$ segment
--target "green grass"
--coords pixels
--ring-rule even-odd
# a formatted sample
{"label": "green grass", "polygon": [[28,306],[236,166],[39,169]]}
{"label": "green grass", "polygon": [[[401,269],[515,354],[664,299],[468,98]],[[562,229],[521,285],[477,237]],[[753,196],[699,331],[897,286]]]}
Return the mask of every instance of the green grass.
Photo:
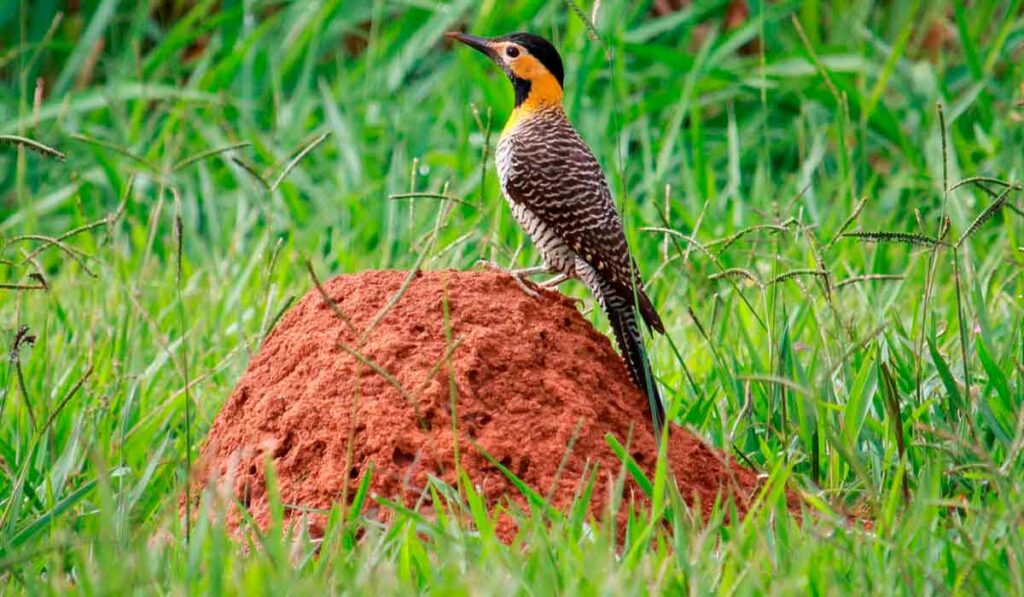
{"label": "green grass", "polygon": [[[700,593],[1005,593],[1024,586],[1024,196],[1023,15],[1021,2],[750,2],[750,18],[730,31],[721,27],[724,2],[708,2],[656,20],[645,3],[602,1],[593,38],[570,2],[370,2],[166,2],[161,9],[100,0],[59,18],[55,0],[7,0],[0,13],[0,341],[9,357],[0,366],[0,588],[13,593],[186,593],[369,591],[631,593],[666,590]],[[649,347],[674,419],[770,476],[769,489],[751,514],[739,520],[725,504],[708,523],[691,518],[659,474],[651,482],[654,507],[636,515],[625,538],[574,510],[517,515],[524,530],[510,547],[498,542],[472,485],[431,487],[445,507],[434,522],[402,510],[387,528],[337,508],[321,547],[276,526],[248,537],[258,548],[242,550],[227,536],[216,507],[187,533],[177,510],[187,471],[219,406],[280,312],[312,287],[305,259],[321,277],[371,268],[469,268],[478,258],[532,265],[537,255],[507,213],[488,158],[512,99],[509,87],[478,54],[450,50],[440,36],[451,27],[489,35],[525,28],[556,40],[567,62],[567,110],[603,164],[623,209],[633,249],[669,331]],[[782,484],[801,490],[808,514],[801,523],[783,511]],[[927,29],[940,21],[948,37],[937,52],[927,48]],[[871,524],[849,526],[840,513],[852,511]]]}

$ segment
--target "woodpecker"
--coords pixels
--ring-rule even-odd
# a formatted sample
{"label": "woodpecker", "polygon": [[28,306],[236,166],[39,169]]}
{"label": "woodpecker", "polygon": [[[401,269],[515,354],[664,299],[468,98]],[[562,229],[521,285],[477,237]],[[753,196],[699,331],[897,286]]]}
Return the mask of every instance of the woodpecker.
{"label": "woodpecker", "polygon": [[446,35],[488,56],[506,74],[515,92],[515,106],[501,134],[494,156],[503,193],[518,224],[524,229],[542,255],[544,265],[510,272],[518,278],[543,273],[557,274],[539,286],[551,288],[570,278],[579,278],[596,297],[607,316],[632,380],[648,397],[655,432],[659,438],[665,418],[664,407],[646,354],[636,316],[637,310],[649,329],[664,334],[664,325],[643,286],[643,282],[628,247],[622,223],[603,172],[595,156],[571,124],[562,106],[564,71],[562,60],[556,48],[543,37],[522,32],[491,38],[483,38],[452,31]]}

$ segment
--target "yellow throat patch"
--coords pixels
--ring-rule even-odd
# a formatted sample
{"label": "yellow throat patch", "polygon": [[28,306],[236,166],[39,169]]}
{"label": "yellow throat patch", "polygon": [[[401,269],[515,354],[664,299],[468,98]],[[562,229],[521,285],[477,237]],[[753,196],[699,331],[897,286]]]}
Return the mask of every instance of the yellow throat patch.
{"label": "yellow throat patch", "polygon": [[563,97],[563,90],[555,77],[533,56],[525,55],[509,64],[516,77],[529,82],[530,88],[527,97],[514,108],[502,132],[502,137],[513,129],[518,122],[534,113],[540,109],[561,106]]}

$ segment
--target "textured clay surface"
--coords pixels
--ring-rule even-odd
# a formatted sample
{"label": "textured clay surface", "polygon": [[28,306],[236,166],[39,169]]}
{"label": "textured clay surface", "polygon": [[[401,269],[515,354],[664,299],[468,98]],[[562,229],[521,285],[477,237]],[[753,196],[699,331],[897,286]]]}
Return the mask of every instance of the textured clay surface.
{"label": "textured clay surface", "polygon": [[[431,474],[455,485],[452,395],[454,395],[460,465],[492,507],[512,502],[527,510],[525,498],[483,454],[482,449],[559,507],[571,504],[586,470],[598,466],[590,512],[598,519],[622,466],[604,437],[614,434],[651,477],[657,454],[646,397],[630,383],[624,364],[606,337],[581,316],[572,300],[552,291],[537,299],[527,296],[508,275],[495,272],[421,272],[359,345],[361,335],[403,285],[408,272],[373,271],[334,278],[323,287],[338,307],[334,311],[315,288],[284,316],[264,343],[215,420],[199,461],[197,484],[215,484],[244,504],[261,527],[269,521],[264,466],[268,456],[276,468],[282,500],[292,506],[323,510],[351,495],[372,466],[370,494],[415,506]],[[673,427],[667,452],[683,497],[708,511],[719,494],[733,495],[741,514],[759,483],[756,475],[681,429]],[[498,526],[504,539],[512,538],[516,528],[507,515]],[[642,502],[642,492],[627,482],[625,499]],[[370,500],[369,513],[386,520],[388,513]],[[311,532],[316,535],[323,518],[311,516]],[[301,510],[289,508],[285,514],[297,520]],[[430,512],[429,497],[419,505]]]}

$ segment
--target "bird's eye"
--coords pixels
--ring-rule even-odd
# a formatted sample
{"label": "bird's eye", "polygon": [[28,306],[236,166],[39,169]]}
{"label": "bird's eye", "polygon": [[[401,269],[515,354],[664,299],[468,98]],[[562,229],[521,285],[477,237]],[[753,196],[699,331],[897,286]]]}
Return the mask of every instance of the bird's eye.
{"label": "bird's eye", "polygon": [[514,46],[508,46],[505,51],[506,55],[511,58],[515,58],[519,56],[520,52],[518,48]]}

